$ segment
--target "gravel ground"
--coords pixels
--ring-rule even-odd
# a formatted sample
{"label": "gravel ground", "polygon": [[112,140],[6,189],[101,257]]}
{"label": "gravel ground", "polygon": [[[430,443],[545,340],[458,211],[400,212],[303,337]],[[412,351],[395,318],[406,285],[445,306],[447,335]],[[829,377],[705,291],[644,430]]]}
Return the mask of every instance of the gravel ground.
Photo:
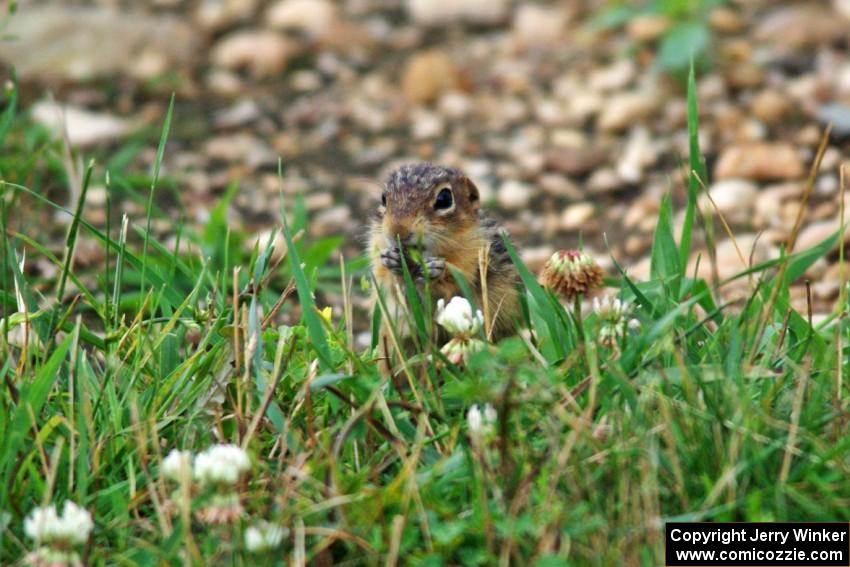
{"label": "gravel ground", "polygon": [[[0,60],[15,64],[33,120],[58,129],[64,109],[69,140],[84,153],[109,156],[145,127],[155,132],[163,118],[169,94],[176,90],[176,117],[164,168],[176,182],[180,209],[201,225],[232,180],[241,182],[230,217],[234,225],[261,234],[275,225],[277,213],[277,158],[284,158],[284,193],[305,192],[312,236],[348,235],[343,250],[348,257],[362,248],[363,219],[376,202],[387,171],[402,162],[429,160],[464,168],[522,246],[527,263],[536,270],[555,249],[583,244],[610,269],[605,243],[636,279],[647,278],[649,249],[660,199],[669,190],[680,205],[684,198],[687,155],[686,107],[681,78],[660,69],[659,41],[676,23],[669,17],[645,13],[613,26],[596,25],[612,10],[606,2],[551,2],[391,0],[159,0],[151,2],[24,2],[6,26]],[[720,211],[734,230],[738,250],[717,221],[717,274],[722,278],[741,270],[746,262],[774,258],[791,234],[814,156],[827,122],[834,124],[796,246],[797,251],[820,242],[839,227],[839,169],[850,148],[850,1],[792,2],[750,0],[722,3],[698,17],[709,29],[709,63],[699,72],[700,139],[709,170],[708,188],[715,205],[703,197],[703,212]],[[838,250],[809,270],[816,313],[828,312],[839,292]],[[93,188],[90,220],[102,222],[103,189]],[[155,150],[154,144],[139,153],[130,169],[150,168]],[[799,310],[807,310],[803,284],[792,299]],[[143,207],[128,201],[123,208],[136,218],[144,217]],[[700,261],[699,274],[712,279],[711,262]],[[167,234],[169,222],[156,227]]]}

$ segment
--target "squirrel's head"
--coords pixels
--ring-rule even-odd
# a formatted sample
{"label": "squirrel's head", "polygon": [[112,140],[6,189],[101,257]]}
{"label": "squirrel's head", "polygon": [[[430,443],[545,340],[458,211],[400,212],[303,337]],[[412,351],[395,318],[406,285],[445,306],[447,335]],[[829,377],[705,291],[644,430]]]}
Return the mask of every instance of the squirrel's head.
{"label": "squirrel's head", "polygon": [[478,189],[465,175],[456,169],[428,163],[403,165],[389,175],[378,212],[380,226],[388,246],[395,246],[399,240],[403,246],[416,246],[434,252],[445,246],[456,244],[458,231],[477,223],[480,201]]}

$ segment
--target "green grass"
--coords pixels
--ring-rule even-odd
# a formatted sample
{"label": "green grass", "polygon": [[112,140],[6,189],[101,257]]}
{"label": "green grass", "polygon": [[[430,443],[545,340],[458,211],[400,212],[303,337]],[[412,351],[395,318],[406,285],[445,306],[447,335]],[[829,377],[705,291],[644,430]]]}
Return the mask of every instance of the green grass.
{"label": "green grass", "polygon": [[[84,198],[66,216],[64,245],[20,218],[63,210],[44,188],[65,181],[60,149],[13,110],[0,116],[0,169],[3,230],[0,352],[0,564],[15,563],[34,545],[23,535],[22,520],[37,505],[71,499],[91,511],[96,528],[82,552],[86,565],[272,564],[363,565],[661,565],[664,521],[850,520],[850,447],[847,380],[849,338],[845,293],[830,318],[813,328],[806,314],[789,310],[789,286],[831,248],[835,236],[813,251],[798,251],[739,275],[752,281],[746,301],[726,305],[717,288],[685,272],[692,232],[709,230],[710,211],[697,211],[697,197],[705,175],[696,141],[696,102],[689,96],[691,151],[685,231],[675,239],[670,199],[661,206],[652,252],[652,281],[634,282],[621,272],[612,280],[642,325],[613,350],[597,344],[597,316],[565,311],[521,264],[525,313],[532,335],[505,340],[460,368],[448,365],[428,339],[431,312],[415,305],[421,352],[403,363],[412,386],[398,388],[379,372],[379,349],[354,350],[353,332],[369,326],[370,316],[352,311],[353,282],[365,276],[365,260],[330,261],[339,238],[309,243],[301,231],[309,222],[300,201],[280,203],[286,254],[280,261],[265,242],[247,254],[241,244],[249,237],[226,225],[224,212],[235,191],[228,191],[203,232],[177,223],[175,231],[203,252],[193,255],[163,246],[151,233],[151,215],[103,231],[86,222]],[[240,444],[252,455],[253,471],[238,487],[246,516],[236,525],[208,527],[191,515],[205,500],[183,501],[159,473],[163,457],[174,447],[198,452],[219,441]],[[288,535],[277,552],[258,558],[245,551],[244,528],[262,519],[285,525]],[[134,192],[153,203],[159,180],[110,170],[109,191]],[[498,421],[479,443],[471,442],[465,416],[470,406],[490,403],[498,410]],[[78,270],[70,260],[81,237],[98,242],[107,252],[101,269]],[[55,275],[37,278],[18,268],[25,251],[27,266],[38,259],[55,265]],[[318,312],[328,291],[346,298],[329,322]],[[95,164],[86,169],[82,187],[105,182],[105,171]],[[165,122],[156,161],[169,160]]]}

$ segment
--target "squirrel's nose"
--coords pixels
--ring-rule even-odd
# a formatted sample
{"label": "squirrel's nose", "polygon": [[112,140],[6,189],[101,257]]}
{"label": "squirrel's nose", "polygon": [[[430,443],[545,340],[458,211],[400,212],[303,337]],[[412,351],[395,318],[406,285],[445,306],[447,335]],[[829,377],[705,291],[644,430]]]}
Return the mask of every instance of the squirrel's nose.
{"label": "squirrel's nose", "polygon": [[402,246],[411,246],[416,244],[416,236],[412,231],[398,227],[393,227],[386,235],[387,242],[390,247],[396,247],[400,241]]}

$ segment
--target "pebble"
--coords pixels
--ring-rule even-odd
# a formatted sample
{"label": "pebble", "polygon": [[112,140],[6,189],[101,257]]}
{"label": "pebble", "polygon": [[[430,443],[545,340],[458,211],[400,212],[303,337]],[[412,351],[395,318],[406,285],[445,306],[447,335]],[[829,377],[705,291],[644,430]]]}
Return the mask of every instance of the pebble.
{"label": "pebble", "polygon": [[544,173],[538,179],[538,185],[546,193],[555,197],[577,200],[582,198],[583,194],[579,188],[567,177],[563,175],[555,173]]}
{"label": "pebble", "polygon": [[204,145],[204,153],[211,158],[231,163],[237,163],[253,167],[264,165],[271,165],[277,163],[277,157],[272,149],[263,141],[254,135],[246,133],[240,133],[231,135],[212,137]]}
{"label": "pebble", "polygon": [[643,178],[645,168],[652,166],[657,160],[657,152],[652,142],[649,131],[646,127],[639,126],[633,129],[622,155],[617,164],[616,169],[617,174],[624,182],[632,184],[638,183]]}
{"label": "pebble", "polygon": [[604,163],[608,160],[608,151],[604,148],[597,146],[585,147],[567,149],[551,149],[546,154],[546,164],[549,169],[572,176],[582,176],[594,170]]}
{"label": "pebble", "polygon": [[819,4],[804,2],[778,7],[758,20],[752,31],[754,37],[761,41],[766,41],[774,43],[775,47],[790,50],[795,50],[846,39],[848,23],[830,10]]}
{"label": "pebble", "polygon": [[581,229],[595,216],[595,207],[592,203],[586,202],[569,205],[563,212],[560,220],[561,228],[569,231]]}
{"label": "pebble", "polygon": [[136,10],[120,10],[99,6],[76,6],[56,4],[31,5],[27,4],[26,9],[18,10],[7,32],[14,35],[14,41],[3,41],[0,51],[0,60],[14,65],[19,78],[41,78],[74,81],[85,81],[117,75],[129,75],[143,79],[152,78],[148,73],[166,70],[175,71],[188,67],[198,51],[201,39],[193,27],[171,16],[152,15]]}
{"label": "pebble", "polygon": [[593,91],[602,92],[616,91],[625,89],[637,77],[637,67],[633,60],[629,58],[624,58],[618,60],[611,64],[594,70],[590,73],[588,80],[588,84]]}
{"label": "pebble", "polygon": [[623,187],[624,183],[617,173],[613,168],[605,167],[594,170],[588,179],[587,183],[587,187],[590,192],[596,194],[601,194],[616,191]]}
{"label": "pebble", "polygon": [[845,137],[850,136],[850,106],[839,103],[828,103],[819,107],[816,115],[819,122],[824,125],[831,123],[833,127],[832,136]]}
{"label": "pebble", "polygon": [[309,229],[311,234],[319,237],[336,234],[340,234],[348,230],[351,225],[351,209],[346,205],[338,205],[321,212],[314,217],[309,224]]}
{"label": "pebble", "polygon": [[627,26],[627,33],[633,39],[640,42],[651,42],[656,40],[668,30],[671,25],[670,19],[663,15],[655,14],[640,14],[629,19]]}
{"label": "pebble", "polygon": [[738,34],[745,30],[746,24],[739,14],[734,10],[725,6],[719,6],[711,11],[709,18],[709,22],[714,30],[721,33],[728,34]]}
{"label": "pebble", "polygon": [[[801,251],[809,249],[821,243],[839,230],[840,226],[840,222],[836,214],[836,218],[828,220],[820,221],[811,223],[800,231],[795,246],[795,251]],[[850,230],[845,230],[845,243],[850,241]],[[837,238],[831,251],[837,250],[839,246],[839,242]]]}
{"label": "pebble", "polygon": [[767,180],[781,180],[801,178],[805,173],[803,162],[795,148],[789,144],[780,142],[774,143],[754,143],[733,145],[725,149],[720,156],[714,170],[715,179],[742,178],[762,181]]}
{"label": "pebble", "polygon": [[741,179],[729,179],[716,182],[709,189],[710,202],[707,195],[701,195],[699,201],[700,209],[705,213],[709,214],[716,209],[730,222],[737,223],[746,223],[750,221],[758,193],[757,185],[747,180]]}
{"label": "pebble", "polygon": [[460,22],[483,25],[491,25],[501,23],[507,18],[510,7],[510,0],[405,0],[405,7],[408,15],[415,23],[427,26],[454,24]]}
{"label": "pebble", "polygon": [[544,5],[533,3],[522,3],[515,9],[513,21],[513,32],[516,43],[520,46],[550,46],[564,37],[566,25],[570,16],[563,6],[555,5]]}
{"label": "pebble", "polygon": [[195,13],[195,19],[202,28],[209,31],[214,31],[222,29],[235,23],[249,19],[257,10],[257,0],[202,0],[198,6]]}
{"label": "pebble", "polygon": [[543,245],[541,246],[524,248],[521,252],[521,259],[526,266],[532,273],[536,273],[540,272],[545,264],[554,253],[555,249],[550,245]]}
{"label": "pebble", "polygon": [[313,38],[325,38],[333,28],[338,17],[337,6],[329,0],[280,0],[269,7],[265,15],[266,24],[273,29],[288,30],[296,30]]}
{"label": "pebble", "polygon": [[447,92],[458,89],[460,84],[459,70],[448,54],[440,50],[431,50],[415,53],[407,62],[402,75],[401,86],[403,95],[407,101],[413,104],[424,104],[431,103]]}
{"label": "pebble", "polygon": [[[718,277],[722,280],[730,278],[749,268],[750,258],[754,265],[778,256],[776,248],[755,234],[736,235],[735,240],[725,239],[716,244],[716,261]],[[713,268],[708,252],[704,250],[691,256],[688,267],[688,273],[693,275],[698,258],[699,265],[696,276],[708,280],[712,279]]]}
{"label": "pebble", "polygon": [[647,118],[654,112],[659,102],[658,94],[652,91],[632,91],[614,94],[605,101],[604,106],[598,118],[598,127],[605,132],[619,132]]}
{"label": "pebble", "polygon": [[757,94],[751,104],[751,108],[754,115],[767,124],[775,124],[785,117],[790,111],[792,107],[791,103],[778,89],[766,89]]}
{"label": "pebble", "polygon": [[433,139],[443,135],[445,128],[445,122],[442,116],[438,113],[429,111],[422,109],[415,109],[411,116],[411,134],[414,139],[419,140]]}
{"label": "pebble", "polygon": [[498,204],[506,209],[513,210],[520,210],[526,208],[533,194],[533,191],[530,185],[516,180],[510,180],[504,182],[500,187],[497,194],[497,200]]}
{"label": "pebble", "polygon": [[283,36],[275,32],[264,30],[257,29],[237,31],[224,37],[214,45],[211,54],[211,60],[214,65],[231,70],[247,68],[255,77],[266,77],[280,73],[285,67],[288,60],[295,52],[294,45]]}
{"label": "pebble", "polygon": [[56,137],[63,137],[67,132],[68,140],[72,146],[81,147],[88,147],[101,143],[120,139],[130,134],[135,128],[135,122],[109,114],[94,112],[73,105],[61,105],[53,101],[43,100],[34,104],[31,109],[31,117],[35,122],[44,126],[53,132]]}

